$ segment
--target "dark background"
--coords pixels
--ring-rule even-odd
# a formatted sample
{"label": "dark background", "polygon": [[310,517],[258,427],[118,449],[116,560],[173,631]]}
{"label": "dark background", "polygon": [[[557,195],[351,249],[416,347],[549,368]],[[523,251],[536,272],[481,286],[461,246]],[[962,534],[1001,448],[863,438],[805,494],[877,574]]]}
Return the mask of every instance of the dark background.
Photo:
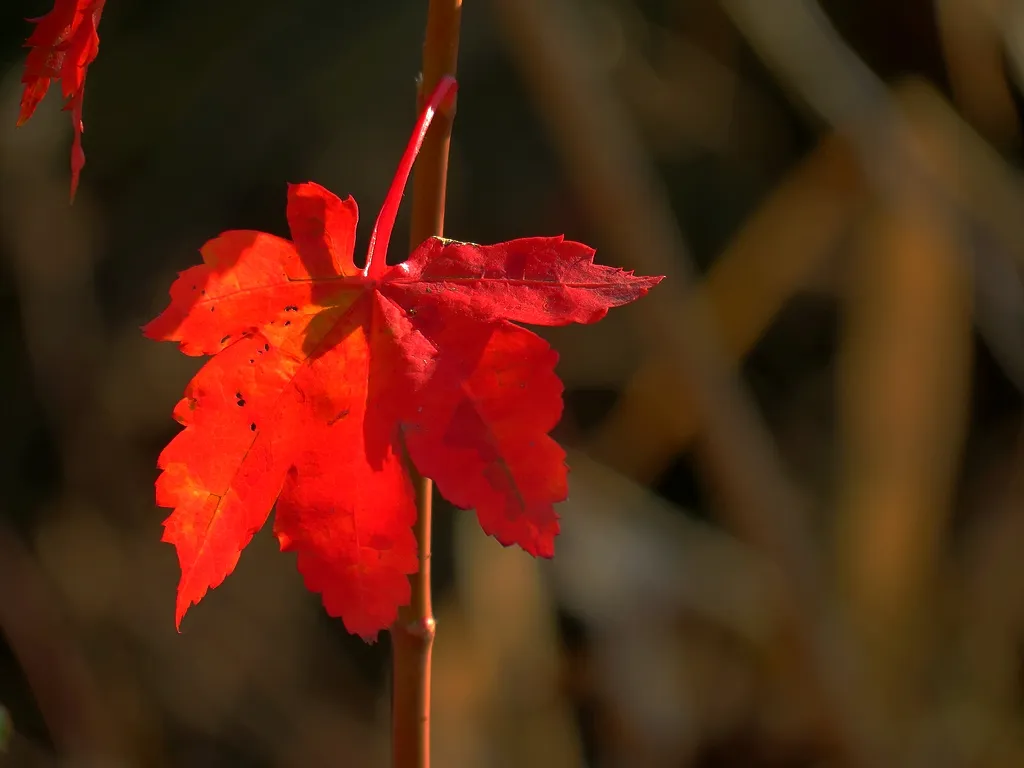
{"label": "dark background", "polygon": [[[658,0],[466,0],[445,234],[478,243],[557,232],[595,245],[603,262],[670,277],[651,296],[592,327],[543,331],[559,350],[568,410],[556,434],[570,449],[571,488],[556,560],[541,563],[483,537],[470,514],[438,506],[435,575],[434,763],[439,766],[751,766],[1024,766],[1024,474],[1020,395],[1024,381],[1024,191],[1019,166],[1023,17],[1012,0],[861,2]],[[137,327],[163,309],[174,273],[196,262],[200,244],[226,228],[284,233],[285,183],[312,180],[360,201],[364,244],[411,127],[427,2],[109,0],[102,18],[100,55],[88,73],[82,188],[68,207],[69,122],[53,92],[26,126],[15,129],[28,18],[50,10],[47,1],[16,0],[0,20],[0,404],[0,699],[17,730],[0,765],[59,764],[47,752],[99,766],[371,766],[388,764],[388,638],[368,647],[327,617],[266,531],[255,538],[234,574],[173,630],[177,566],[152,498],[156,456],[177,429],[169,414],[200,362],[142,338]],[[391,246],[399,259],[409,233],[404,205]]]}

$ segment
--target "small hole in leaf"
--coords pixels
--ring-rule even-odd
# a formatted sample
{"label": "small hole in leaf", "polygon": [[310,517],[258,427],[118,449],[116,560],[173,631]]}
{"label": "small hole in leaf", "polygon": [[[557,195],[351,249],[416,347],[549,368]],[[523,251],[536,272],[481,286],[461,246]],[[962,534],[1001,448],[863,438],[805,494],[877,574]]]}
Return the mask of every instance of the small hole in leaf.
{"label": "small hole in leaf", "polygon": [[231,338],[230,333],[229,335],[225,335],[220,341],[221,345],[225,343]]}
{"label": "small hole in leaf", "polygon": [[291,325],[291,321],[289,320],[287,321],[285,321],[284,326],[286,327]]}
{"label": "small hole in leaf", "polygon": [[268,343],[265,343],[264,346],[264,351],[269,351],[270,348]]}
{"label": "small hole in leaf", "polygon": [[288,312],[297,312],[299,308],[295,305],[289,305],[285,307],[285,311]]}
{"label": "small hole in leaf", "polygon": [[255,432],[257,427],[256,426],[255,422],[254,422],[250,424],[250,430],[254,432]]}

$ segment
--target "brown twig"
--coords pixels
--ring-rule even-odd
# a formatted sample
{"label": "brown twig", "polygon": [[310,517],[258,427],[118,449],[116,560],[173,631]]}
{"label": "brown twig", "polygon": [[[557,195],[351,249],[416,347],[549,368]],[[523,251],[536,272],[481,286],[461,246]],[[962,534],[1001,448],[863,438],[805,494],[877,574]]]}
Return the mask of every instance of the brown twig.
{"label": "brown twig", "polygon": [[[399,611],[398,620],[391,630],[393,649],[392,760],[395,768],[428,768],[430,761],[430,684],[432,648],[435,632],[430,583],[432,482],[412,472],[417,488],[417,520],[415,531],[419,552],[419,571],[411,577],[411,603]],[[422,146],[413,180],[411,247],[415,247],[431,236],[441,236],[443,229],[449,145],[455,104],[439,111]],[[420,104],[445,75],[456,75],[462,0],[430,0],[423,56],[423,68],[418,97]]]}

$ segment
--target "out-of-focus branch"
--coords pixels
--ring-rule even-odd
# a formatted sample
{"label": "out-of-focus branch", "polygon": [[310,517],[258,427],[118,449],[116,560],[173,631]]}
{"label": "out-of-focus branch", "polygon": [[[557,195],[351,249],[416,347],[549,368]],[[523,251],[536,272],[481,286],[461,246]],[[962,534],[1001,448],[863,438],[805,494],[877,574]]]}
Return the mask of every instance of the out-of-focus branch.
{"label": "out-of-focus branch", "polygon": [[913,139],[930,175],[929,185],[915,190],[931,196],[937,188],[951,197],[952,206],[938,208],[937,214],[944,214],[949,225],[966,230],[965,219],[978,224],[975,230],[983,233],[982,247],[973,250],[974,308],[975,325],[1006,374],[1020,392],[1024,392],[1024,349],[1019,342],[1024,323],[1024,287],[1021,283],[1020,265],[1024,265],[1024,228],[1020,214],[1024,207],[1024,183],[993,147],[965,122],[935,88],[919,80],[908,80],[894,87],[895,99],[914,132]]}
{"label": "out-of-focus branch", "polygon": [[782,86],[791,90],[816,116],[852,137],[860,152],[867,171],[876,177],[898,172],[887,162],[896,151],[894,136],[899,120],[893,110],[887,109],[888,95],[886,87],[839,35],[814,0],[775,0],[767,4],[758,0],[722,0],[722,6],[756,51],[778,78]]}
{"label": "out-of-focus branch", "polygon": [[[690,296],[691,259],[660,185],[623,113],[588,63],[592,61],[568,2],[502,1],[495,4],[514,53],[550,127],[601,243],[614,254],[614,260],[650,273],[669,275],[667,280],[635,307],[645,330],[644,339],[656,351],[671,349],[675,357],[673,364],[692,385],[710,460],[721,474],[735,480],[731,508],[736,528],[774,554],[781,565],[809,582],[815,569],[799,512],[806,504],[779,464],[771,440],[718,345],[705,300]],[[690,308],[683,318],[676,308],[681,305]]]}
{"label": "out-of-focus branch", "polygon": [[777,78],[812,114],[852,140],[859,153],[865,172],[876,184],[876,192],[883,195],[912,183],[935,204],[950,206],[952,202],[943,186],[929,188],[933,174],[910,140],[915,132],[891,98],[888,88],[843,39],[814,0],[774,0],[770,5],[757,0],[721,0],[722,5],[737,27]]}
{"label": "out-of-focus branch", "polygon": [[[971,352],[972,267],[977,266],[978,294],[989,300],[975,303],[981,328],[1003,360],[1004,369],[1021,384],[1021,354],[1007,341],[1020,331],[992,317],[1021,304],[993,283],[995,259],[967,248],[967,219],[989,223],[989,211],[977,212],[977,201],[965,199],[961,183],[965,164],[957,143],[939,135],[924,109],[919,88],[903,86],[900,102],[841,38],[814,0],[780,0],[770,5],[752,0],[722,0],[723,6],[778,79],[831,126],[853,140],[880,207],[858,265],[867,282],[850,297],[843,383],[845,454],[837,541],[841,551],[841,577],[852,621],[871,661],[871,680],[877,700],[876,723],[887,742],[888,761],[908,764],[907,715],[922,703],[920,685],[927,651],[920,641],[934,628],[926,603],[942,551],[957,463],[963,446]],[[1020,256],[1019,214],[1004,229],[1007,252]]]}
{"label": "out-of-focus branch", "polygon": [[838,368],[842,457],[835,529],[842,594],[847,601],[853,631],[873,663],[866,673],[877,695],[874,711],[889,740],[888,763],[907,766],[916,764],[908,752],[914,740],[907,735],[918,714],[935,706],[923,683],[937,645],[929,641],[937,634],[935,592],[967,427],[973,354],[971,277],[966,271],[957,231],[917,194],[879,208],[868,221],[853,265],[844,314],[844,330]]}
{"label": "out-of-focus branch", "polygon": [[[672,367],[689,383],[696,412],[700,415],[703,452],[708,472],[723,500],[722,509],[733,529],[767,553],[784,573],[792,602],[794,673],[813,695],[815,711],[840,755],[840,764],[864,764],[849,689],[833,680],[834,660],[825,658],[831,649],[821,642],[817,622],[821,608],[819,571],[811,538],[801,512],[807,505],[781,468],[772,441],[719,346],[705,298],[689,296],[692,267],[673,213],[633,130],[593,64],[601,58],[589,49],[571,5],[563,0],[501,0],[494,4],[511,52],[541,108],[601,244],[613,252],[614,259],[649,273],[669,275],[666,281],[635,307],[653,351],[673,350]],[[681,318],[678,306],[689,308]]]}
{"label": "out-of-focus branch", "polygon": [[[903,110],[880,79],[844,41],[814,0],[775,0],[771,4],[755,0],[721,0],[724,9],[784,87],[819,118],[853,141],[868,179],[879,197],[901,199],[907,186],[936,209],[939,216],[961,227],[968,219],[985,227],[998,247],[973,251],[978,299],[975,304],[977,325],[1018,390],[1024,392],[1024,355],[1015,341],[1020,329],[1008,327],[1003,318],[1022,316],[1021,297],[1004,289],[1007,270],[1003,254],[1012,256],[1018,266],[1024,265],[1024,236],[1018,212],[1024,207],[1024,187],[1003,168],[994,168],[991,148],[965,125],[957,126],[951,134],[948,116],[944,116],[945,158],[956,157],[965,150],[982,163],[936,161],[934,129]],[[962,148],[956,138],[962,138],[968,145]]]}
{"label": "out-of-focus branch", "polygon": [[21,542],[6,528],[0,527],[0,608],[0,627],[21,667],[56,746],[64,756],[79,759],[94,759],[110,755],[109,731],[103,721],[104,710],[98,690],[78,649],[70,642],[61,617],[55,607],[56,596],[48,589],[44,578]]}
{"label": "out-of-focus branch", "polygon": [[[1020,555],[1020,542],[1024,540],[1024,519],[1020,507],[1024,492],[1024,425],[1017,423],[1016,440],[1007,457],[1002,439],[992,447],[1004,456],[991,455],[985,465],[992,468],[973,493],[983,496],[988,507],[966,533],[963,543],[964,555],[955,574],[963,588],[957,596],[963,636],[963,658],[967,673],[967,690],[965,696],[985,716],[978,721],[994,729],[1002,726],[1019,741],[1019,648],[1020,631],[1024,624],[1024,562]],[[1024,765],[1021,760],[1005,760],[999,764],[993,760],[987,765]]]}
{"label": "out-of-focus branch", "polygon": [[948,76],[955,101],[961,110],[986,137],[1005,146],[1019,146],[1021,126],[1009,87],[1008,70],[1012,71],[1019,61],[1012,30],[1020,22],[1012,17],[1023,8],[1019,0],[934,0],[934,11]]}
{"label": "out-of-focus branch", "polygon": [[22,735],[15,730],[9,714],[4,707],[0,704],[0,768],[56,768],[58,761],[54,755]]}
{"label": "out-of-focus branch", "polygon": [[[715,261],[698,291],[706,298],[720,332],[723,347],[732,359],[742,359],[762,336],[785,303],[812,280],[864,210],[869,196],[848,139],[833,135],[826,138],[770,195]],[[641,370],[633,376],[609,417],[604,421],[588,448],[591,454],[636,481],[651,482],[666,469],[674,457],[695,438],[701,426],[685,381],[673,376],[667,352],[645,362]]]}

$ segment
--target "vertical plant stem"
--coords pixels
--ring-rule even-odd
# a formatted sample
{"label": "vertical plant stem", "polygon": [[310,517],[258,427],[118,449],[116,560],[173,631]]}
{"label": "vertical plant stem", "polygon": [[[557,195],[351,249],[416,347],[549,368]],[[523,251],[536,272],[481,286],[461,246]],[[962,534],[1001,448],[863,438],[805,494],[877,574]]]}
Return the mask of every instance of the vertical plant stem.
{"label": "vertical plant stem", "polygon": [[[411,577],[411,600],[409,606],[400,609],[398,619],[392,629],[393,667],[392,729],[392,763],[395,768],[428,768],[430,763],[430,705],[431,659],[435,628],[432,607],[430,569],[431,548],[432,482],[411,471],[417,486],[417,520],[415,531],[420,561],[418,573]],[[449,145],[455,108],[454,101],[439,111],[424,141],[413,179],[411,245],[413,249],[429,237],[442,234],[443,228]],[[422,73],[418,94],[419,108],[444,75],[454,76],[456,71],[462,0],[429,0]]]}

